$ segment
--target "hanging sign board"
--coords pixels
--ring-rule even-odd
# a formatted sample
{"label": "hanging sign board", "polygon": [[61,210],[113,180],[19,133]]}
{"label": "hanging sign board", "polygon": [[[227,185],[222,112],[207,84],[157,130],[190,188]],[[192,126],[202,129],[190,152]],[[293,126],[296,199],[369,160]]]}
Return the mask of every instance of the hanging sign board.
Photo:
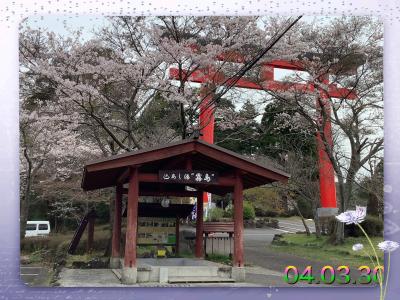
{"label": "hanging sign board", "polygon": [[159,180],[163,182],[179,183],[196,184],[214,184],[218,182],[218,176],[217,172],[213,171],[195,170],[190,171],[188,170],[159,170]]}

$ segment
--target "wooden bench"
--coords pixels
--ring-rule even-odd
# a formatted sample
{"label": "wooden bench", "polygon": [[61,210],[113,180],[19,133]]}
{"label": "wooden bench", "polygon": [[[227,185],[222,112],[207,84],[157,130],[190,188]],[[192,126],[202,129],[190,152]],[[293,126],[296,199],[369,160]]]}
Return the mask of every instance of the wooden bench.
{"label": "wooden bench", "polygon": [[207,235],[210,233],[214,233],[218,232],[223,233],[229,233],[233,234],[234,230],[234,222],[204,222],[203,225],[203,233]]}
{"label": "wooden bench", "polygon": [[[232,257],[231,241],[234,231],[234,222],[204,222],[203,225],[203,234],[205,235],[204,242],[204,254],[206,258],[207,256],[207,239],[209,234],[216,233],[228,233],[229,235],[229,256]],[[211,241],[213,242],[213,238]]]}

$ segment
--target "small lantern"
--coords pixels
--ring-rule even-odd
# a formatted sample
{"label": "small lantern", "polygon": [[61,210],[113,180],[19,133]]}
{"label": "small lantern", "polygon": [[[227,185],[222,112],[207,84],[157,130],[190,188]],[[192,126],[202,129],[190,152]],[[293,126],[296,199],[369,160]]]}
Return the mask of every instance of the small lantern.
{"label": "small lantern", "polygon": [[164,198],[163,200],[162,198],[161,205],[161,206],[165,208],[169,207],[170,203],[170,200],[168,198]]}

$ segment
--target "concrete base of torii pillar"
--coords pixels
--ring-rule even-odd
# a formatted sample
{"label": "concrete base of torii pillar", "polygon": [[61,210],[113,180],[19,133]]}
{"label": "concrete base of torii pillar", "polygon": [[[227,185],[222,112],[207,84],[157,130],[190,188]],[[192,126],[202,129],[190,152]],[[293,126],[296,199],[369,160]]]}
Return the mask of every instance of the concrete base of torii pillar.
{"label": "concrete base of torii pillar", "polygon": [[324,207],[322,207],[317,209],[317,214],[319,218],[323,218],[336,216],[338,213],[338,208]]}

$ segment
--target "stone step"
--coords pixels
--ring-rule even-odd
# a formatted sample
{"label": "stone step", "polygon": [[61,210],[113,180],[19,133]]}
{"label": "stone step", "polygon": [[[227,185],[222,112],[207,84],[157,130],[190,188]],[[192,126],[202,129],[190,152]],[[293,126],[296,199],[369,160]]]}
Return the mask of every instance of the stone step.
{"label": "stone step", "polygon": [[231,278],[226,278],[218,276],[169,276],[168,278],[168,282],[171,283],[200,283],[229,282],[235,282],[235,280]]}
{"label": "stone step", "polygon": [[121,270],[119,269],[112,269],[112,271],[116,277],[117,277],[120,281],[122,277]]}
{"label": "stone step", "polygon": [[175,277],[181,277],[192,276],[196,273],[196,276],[204,277],[211,276],[218,276],[218,267],[206,266],[179,266],[175,267],[173,266],[169,266],[167,267],[161,267],[163,268],[167,268],[168,270],[168,276]]}

